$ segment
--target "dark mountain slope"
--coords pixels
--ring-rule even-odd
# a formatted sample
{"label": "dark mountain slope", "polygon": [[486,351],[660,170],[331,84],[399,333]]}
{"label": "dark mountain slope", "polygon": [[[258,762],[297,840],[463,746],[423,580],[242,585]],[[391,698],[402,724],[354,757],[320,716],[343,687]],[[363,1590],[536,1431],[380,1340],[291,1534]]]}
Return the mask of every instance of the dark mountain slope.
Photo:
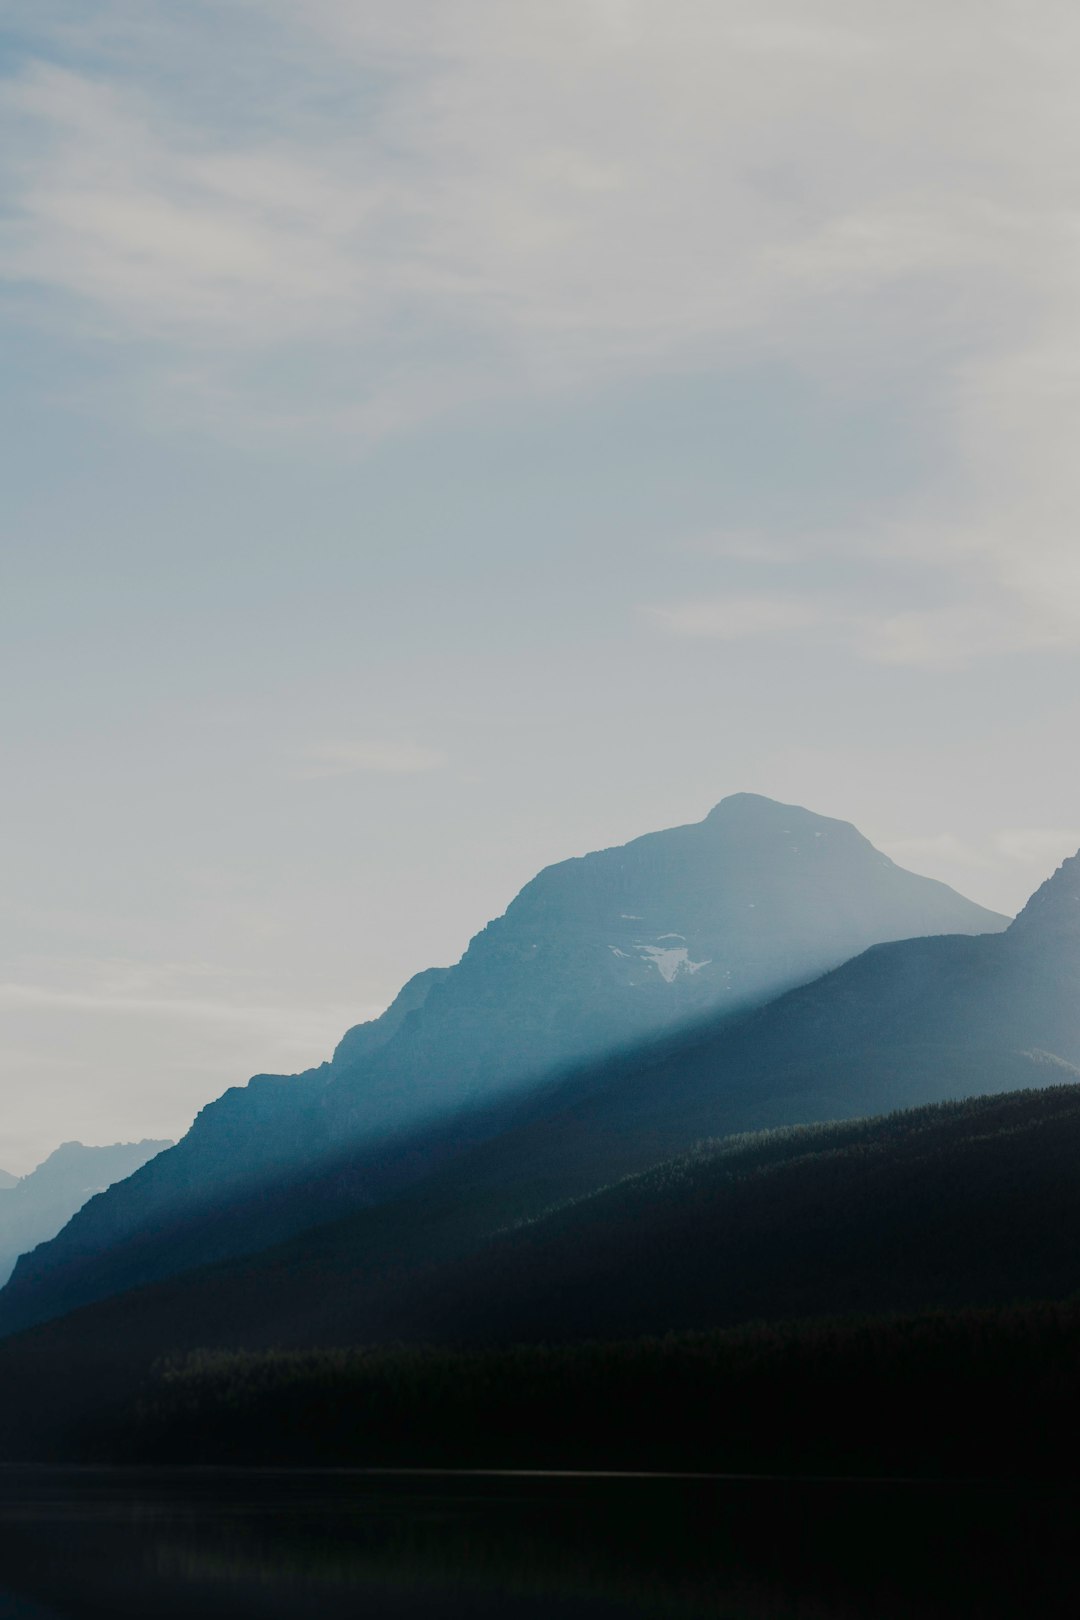
{"label": "dark mountain slope", "polygon": [[395,1332],[405,1339],[491,1343],[619,1338],[806,1316],[902,1311],[1064,1298],[1080,1290],[1080,1091],[1075,1085],[905,1112],[882,1119],[783,1131],[713,1144],[557,1210],[494,1241],[468,1260],[429,1275],[399,1303]]}
{"label": "dark mountain slope", "polygon": [[[900,870],[849,825],[748,794],[726,799],[703,821],[546,869],[473,942],[457,967],[416,976],[381,1019],[348,1032],[330,1064],[292,1078],[261,1076],[205,1109],[184,1141],[110,1194],[94,1200],[53,1244],[22,1264],[0,1303],[0,1326],[10,1328],[208,1260],[265,1247],[298,1230],[398,1192],[448,1156],[501,1129],[529,1089],[594,1055],[735,1010],[821,972],[872,942],[921,932],[999,930],[1005,922],[942,885]],[[696,1134],[726,1127],[719,1116],[688,1134],[676,1113],[666,1146],[683,1149]]]}

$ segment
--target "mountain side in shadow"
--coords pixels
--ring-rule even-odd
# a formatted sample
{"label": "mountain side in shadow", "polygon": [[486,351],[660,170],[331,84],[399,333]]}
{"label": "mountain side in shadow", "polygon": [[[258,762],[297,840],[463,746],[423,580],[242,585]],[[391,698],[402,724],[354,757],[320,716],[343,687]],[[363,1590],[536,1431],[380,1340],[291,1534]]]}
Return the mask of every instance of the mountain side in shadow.
{"label": "mountain side in shadow", "polygon": [[[22,1324],[210,1260],[259,1249],[352,1209],[393,1196],[481,1138],[498,1134],[522,1102],[577,1065],[668,1032],[674,1042],[689,1025],[731,1016],[842,961],[872,943],[917,934],[976,934],[1003,928],[1007,920],[968,901],[943,885],[904,871],[871,846],[851,825],[742,793],[722,801],[705,820],[546,869],[471,944],[458,966],[417,975],[381,1018],[347,1033],[330,1063],[296,1078],[260,1076],[204,1109],[186,1138],[118,1189],[92,1201],[53,1244],[22,1263],[0,1303],[0,1325]],[[673,1118],[678,1148],[689,1141]]]}
{"label": "mountain side in shadow", "polygon": [[19,1255],[54,1236],[88,1199],[129,1175],[173,1143],[166,1141],[146,1140],[141,1142],[89,1148],[78,1142],[64,1143],[30,1174],[20,1179],[12,1178],[0,1200],[0,1283],[8,1279]]}
{"label": "mountain side in shadow", "polygon": [[727,1327],[751,1321],[992,1306],[1069,1297],[1080,1292],[1080,1088],[1074,1084],[911,1110],[877,1119],[768,1132],[713,1142],[501,1234],[463,1261],[419,1275],[399,1296],[389,1334],[407,1341],[500,1344],[616,1339]]}

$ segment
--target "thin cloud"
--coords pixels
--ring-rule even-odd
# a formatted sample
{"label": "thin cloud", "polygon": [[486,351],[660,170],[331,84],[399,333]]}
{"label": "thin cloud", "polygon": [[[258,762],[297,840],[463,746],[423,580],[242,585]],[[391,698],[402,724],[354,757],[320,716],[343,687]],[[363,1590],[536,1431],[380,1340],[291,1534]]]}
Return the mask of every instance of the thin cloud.
{"label": "thin cloud", "polygon": [[673,635],[723,641],[748,640],[826,630],[834,643],[865,662],[915,669],[947,671],[964,668],[983,658],[1004,657],[1035,648],[1058,648],[1069,645],[1064,632],[1029,610],[1018,611],[1000,598],[977,602],[960,601],[895,613],[882,610],[872,601],[851,601],[840,598],[732,594],[725,596],[695,598],[645,609],[654,622]]}
{"label": "thin cloud", "polygon": [[986,869],[994,864],[989,852],[950,832],[882,841],[881,848],[901,865],[920,869],[922,865]]}
{"label": "thin cloud", "polygon": [[994,837],[994,849],[1005,858],[1029,865],[1046,866],[1049,871],[1080,850],[1080,826],[1069,829],[1033,827],[1000,830]]}
{"label": "thin cloud", "polygon": [[[958,567],[974,609],[966,623],[906,615],[883,622],[879,657],[940,666],[995,654],[1005,643],[1080,647],[1080,472],[1074,450],[1080,419],[1080,280],[1075,222],[1080,210],[1080,124],[1072,68],[1080,51],[1080,13],[1049,0],[982,18],[974,74],[970,16],[924,0],[893,9],[819,0],[809,27],[803,0],[672,0],[662,9],[596,0],[425,0],[392,9],[328,0],[241,8],[246,75],[230,79],[211,13],[146,1],[134,32],[129,5],[106,0],[80,29],[63,7],[63,69],[54,64],[56,7],[43,7],[39,49],[0,85],[0,278],[18,290],[21,315],[107,356],[101,372],[124,376],[128,408],[161,423],[193,421],[226,437],[265,431],[370,440],[477,402],[755,362],[890,399],[898,376],[918,371],[945,475],[905,511],[882,511],[858,543],[875,547],[903,517],[912,569],[950,581]],[[978,622],[985,606],[1020,629]],[[173,80],[160,72],[163,57],[185,63]],[[272,119],[264,101],[272,85],[282,91]]]}
{"label": "thin cloud", "polygon": [[371,741],[329,740],[314,745],[306,751],[304,762],[296,773],[302,779],[308,780],[338,777],[361,773],[408,775],[431,772],[442,768],[448,763],[444,751],[404,741]]}
{"label": "thin cloud", "polygon": [[679,549],[692,554],[715,557],[723,560],[756,564],[781,564],[790,561],[798,555],[798,547],[790,541],[757,531],[721,531],[691,535],[679,542]]}
{"label": "thin cloud", "polygon": [[1003,603],[959,602],[931,608],[869,618],[858,634],[859,649],[866,658],[877,663],[945,670],[963,667],[981,658],[1004,655],[1036,647],[1060,644],[1061,635],[1030,614],[1018,614]]}
{"label": "thin cloud", "polygon": [[159,1019],[163,1021],[233,1026],[239,1030],[282,1039],[308,1050],[324,1039],[328,1029],[338,1030],[377,1015],[383,1008],[329,1007],[284,1007],[272,1004],[243,1004],[206,998],[123,995],[87,988],[71,988],[11,981],[0,983],[0,1004],[27,1011],[74,1011],[99,1015]]}
{"label": "thin cloud", "polygon": [[1080,850],[1080,825],[1071,829],[1038,827],[1002,829],[975,839],[963,837],[951,831],[881,841],[881,847],[894,859],[917,870],[926,868],[947,874],[961,868],[979,872],[1000,870],[1003,859],[1030,870],[1030,881],[1034,882],[1052,873],[1063,860]]}
{"label": "thin cloud", "polygon": [[822,609],[812,602],[795,598],[756,596],[729,596],[708,600],[691,600],[647,610],[664,629],[676,635],[730,641],[772,636],[795,629],[803,629],[822,621]]}

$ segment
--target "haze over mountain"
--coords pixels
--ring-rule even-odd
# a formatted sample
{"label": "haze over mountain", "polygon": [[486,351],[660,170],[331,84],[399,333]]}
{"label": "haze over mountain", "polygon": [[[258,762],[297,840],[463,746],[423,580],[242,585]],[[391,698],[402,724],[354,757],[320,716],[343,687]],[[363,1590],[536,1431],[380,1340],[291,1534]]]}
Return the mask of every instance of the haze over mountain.
{"label": "haze over mountain", "polygon": [[6,1178],[0,1198],[0,1282],[7,1282],[18,1256],[54,1236],[88,1199],[131,1174],[156,1155],[173,1145],[170,1141],[148,1141],[91,1148],[75,1141],[63,1144],[25,1178]]}
{"label": "haze over mountain", "polygon": [[[254,1250],[376,1198],[386,1198],[474,1141],[506,1127],[508,1113],[576,1066],[623,1050],[703,1021],[721,1022],[793,985],[813,978],[877,941],[940,933],[972,935],[1004,928],[1006,921],[942,885],[899,869],[848,824],[742,793],[722,801],[705,820],[548,868],[523,890],[504,915],[476,936],[458,966],[418,975],[381,1018],[348,1032],[330,1063],[293,1078],[261,1076],[204,1110],[185,1139],[121,1187],[93,1201],[54,1243],[22,1262],[0,1305],[0,1322],[13,1326],[209,1260]],[[678,1151],[700,1133],[697,1107],[671,1109],[659,1141]],[[632,1111],[636,1077],[619,1106]],[[643,1058],[627,1056],[628,1073],[635,1076]],[[725,1129],[721,1112],[704,1131]],[[595,1162],[603,1180],[605,1152]]]}
{"label": "haze over mountain", "polygon": [[4,1190],[9,1189],[17,1185],[19,1178],[0,1168],[0,1190]]}

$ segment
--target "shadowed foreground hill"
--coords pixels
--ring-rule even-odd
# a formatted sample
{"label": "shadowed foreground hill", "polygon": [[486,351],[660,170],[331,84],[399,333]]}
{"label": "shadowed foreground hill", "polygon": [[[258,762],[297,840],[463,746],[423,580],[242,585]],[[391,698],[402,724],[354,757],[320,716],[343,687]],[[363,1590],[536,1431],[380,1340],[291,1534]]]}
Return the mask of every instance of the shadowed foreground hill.
{"label": "shadowed foreground hill", "polygon": [[1080,1088],[1067,1087],[910,1111],[882,1119],[774,1132],[712,1144],[522,1225],[463,1262],[427,1276],[388,1325],[408,1339],[508,1343],[623,1338],[824,1314],[884,1312],[1059,1298],[1080,1291]]}
{"label": "shadowed foreground hill", "polygon": [[[457,966],[418,975],[381,1019],[348,1032],[330,1064],[296,1077],[261,1077],[204,1109],[186,1139],[119,1188],[93,1201],[58,1239],[22,1263],[0,1303],[0,1330],[12,1329],[212,1259],[258,1250],[351,1209],[391,1197],[476,1141],[505,1129],[522,1100],[570,1066],[753,1004],[821,973],[875,942],[916,935],[999,931],[1006,922],[943,885],[901,870],[848,824],[752,795],[725,798],[702,823],[668,830],[548,868],[526,886],[503,915],[478,934]],[[765,1121],[743,1108],[731,1127],[719,1109],[689,1124],[675,1108],[666,1134],[630,1167],[687,1146],[694,1136]],[[600,1156],[580,1191],[605,1179],[614,1168]]]}
{"label": "shadowed foreground hill", "polygon": [[[256,1271],[238,1263],[104,1302],[0,1344],[0,1455],[114,1454],[130,1437],[136,1398],[157,1388],[150,1371],[163,1357],[195,1350],[343,1345],[412,1343],[470,1346],[487,1356],[512,1343],[610,1341],[787,1319],[1012,1306],[1013,1301],[1066,1301],[1080,1286],[1080,1088],[1069,1086],[932,1108],[881,1120],[766,1135],[701,1151],[441,1260],[400,1247],[370,1231],[367,1262],[348,1270],[328,1228],[321,1251],[295,1244]],[[422,1410],[453,1404],[453,1379],[436,1357]],[[274,1456],[273,1412],[266,1409],[260,1443],[267,1458]],[[396,1460],[414,1460],[416,1428],[403,1431]],[[622,1397],[630,1406],[639,1398],[631,1355]],[[531,1434],[526,1379],[517,1411],[523,1433]],[[393,1460],[393,1428],[381,1430],[379,1460]],[[506,1402],[515,1350],[497,1375]],[[392,1359],[380,1363],[391,1385],[405,1375]],[[959,1360],[974,1353],[965,1328]]]}

